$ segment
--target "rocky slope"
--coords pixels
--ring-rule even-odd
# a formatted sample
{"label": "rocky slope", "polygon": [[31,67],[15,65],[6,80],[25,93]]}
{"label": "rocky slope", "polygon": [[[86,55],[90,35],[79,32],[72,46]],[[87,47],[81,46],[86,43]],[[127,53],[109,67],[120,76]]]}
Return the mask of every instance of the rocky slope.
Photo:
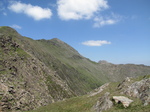
{"label": "rocky slope", "polygon": [[[91,108],[96,112],[103,112],[101,111],[110,112],[121,112],[128,111],[137,112],[135,111],[142,112],[148,112],[150,109],[150,74],[149,76],[145,76],[142,78],[136,79],[127,77],[126,79],[117,86],[115,87],[115,91],[111,91],[106,88],[108,87],[104,88],[108,90],[105,90],[106,93],[100,97],[96,104]],[[113,96],[116,95],[118,96]]]}
{"label": "rocky slope", "polygon": [[60,100],[63,100],[64,98],[68,98],[75,95],[65,82],[63,81],[55,71],[50,69],[43,63],[37,59],[31,54],[27,52],[24,51],[17,42],[17,41],[13,39],[11,35],[5,35],[1,34],[0,37],[0,89],[0,108],[2,108],[2,110],[30,110],[38,107],[44,105]]}
{"label": "rocky slope", "polygon": [[64,42],[58,39],[44,40],[45,39],[39,40],[33,40],[29,38],[22,36],[13,29],[9,27],[0,27],[0,89],[0,108],[6,110],[29,110],[58,101],[75,96],[82,95],[98,87],[107,82],[114,81],[123,80],[124,77],[130,76],[134,77],[136,76],[145,75],[150,73],[150,67],[142,65],[116,65],[109,63],[96,63],[82,56],[73,48]]}

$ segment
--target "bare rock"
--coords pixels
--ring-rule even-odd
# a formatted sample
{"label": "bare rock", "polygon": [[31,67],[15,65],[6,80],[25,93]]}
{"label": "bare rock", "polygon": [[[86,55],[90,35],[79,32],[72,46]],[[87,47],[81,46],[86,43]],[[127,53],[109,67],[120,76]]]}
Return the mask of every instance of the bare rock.
{"label": "bare rock", "polygon": [[124,81],[118,85],[118,89],[120,90],[121,89],[125,89],[130,83],[131,79],[128,77],[126,77]]}
{"label": "bare rock", "polygon": [[150,78],[148,79],[144,79],[140,81],[138,81],[129,86],[124,92],[125,94],[131,96],[131,97],[140,98],[142,101],[144,105],[146,105],[150,104]]}
{"label": "bare rock", "polygon": [[110,83],[107,83],[103,85],[93,91],[89,93],[89,97],[94,96],[102,92],[109,84]]}
{"label": "bare rock", "polygon": [[8,86],[4,85],[6,84],[0,83],[0,86],[1,90],[0,91],[1,91],[5,93],[8,91]]}
{"label": "bare rock", "polygon": [[130,104],[131,103],[134,101],[126,97],[122,96],[113,96],[113,100],[117,103],[122,103],[125,108],[127,108]]}
{"label": "bare rock", "polygon": [[105,96],[100,97],[96,104],[95,106],[94,104],[94,111],[97,112],[101,112],[110,108],[113,106],[113,103],[110,99],[109,94],[111,94],[107,92],[103,95]]}

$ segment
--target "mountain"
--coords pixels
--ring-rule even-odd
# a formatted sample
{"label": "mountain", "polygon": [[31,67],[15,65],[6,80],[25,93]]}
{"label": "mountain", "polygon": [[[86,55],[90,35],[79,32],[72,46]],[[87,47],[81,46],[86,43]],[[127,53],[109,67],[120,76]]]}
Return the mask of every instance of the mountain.
{"label": "mountain", "polygon": [[0,109],[11,110],[29,110],[37,108],[41,106],[45,105],[72,97],[82,95],[100,86],[105,83],[112,81],[118,81],[122,80],[126,77],[133,77],[150,74],[150,66],[127,64],[129,65],[117,65],[106,62],[101,62],[97,63],[90,60],[86,58],[81,55],[73,48],[66,43],[56,38],[49,40],[43,40],[45,39],[38,40],[34,40],[30,38],[22,36],[16,31],[11,28],[3,25],[0,29],[0,89],[1,87],[0,94]]}

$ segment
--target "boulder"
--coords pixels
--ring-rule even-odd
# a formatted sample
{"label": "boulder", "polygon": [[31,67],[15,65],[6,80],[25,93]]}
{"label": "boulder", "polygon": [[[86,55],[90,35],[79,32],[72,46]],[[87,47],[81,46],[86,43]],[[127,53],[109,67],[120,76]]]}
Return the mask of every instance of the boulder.
{"label": "boulder", "polygon": [[130,104],[131,103],[134,101],[126,97],[122,96],[113,96],[113,100],[117,103],[122,103],[125,108],[127,108]]}

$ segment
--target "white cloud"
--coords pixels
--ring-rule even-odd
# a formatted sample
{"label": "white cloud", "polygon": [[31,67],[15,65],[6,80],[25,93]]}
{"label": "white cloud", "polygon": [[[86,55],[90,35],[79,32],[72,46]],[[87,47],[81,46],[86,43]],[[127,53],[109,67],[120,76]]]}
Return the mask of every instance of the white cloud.
{"label": "white cloud", "polygon": [[72,20],[86,19],[90,19],[95,13],[103,10],[104,9],[110,8],[109,7],[107,3],[107,0],[59,0],[57,1],[58,9],[57,9],[59,17],[63,20],[67,20],[74,19]]}
{"label": "white cloud", "polygon": [[52,14],[51,10],[48,8],[43,8],[39,6],[34,6],[30,4],[27,4],[19,2],[12,2],[8,8],[14,12],[19,13],[23,13],[31,17],[35,20],[47,19],[51,18]]}
{"label": "white cloud", "polygon": [[99,40],[93,41],[95,40],[91,40],[87,41],[81,43],[84,45],[89,46],[101,46],[107,44],[111,44],[111,42],[104,40]]}
{"label": "white cloud", "polygon": [[120,21],[122,17],[119,15],[117,15],[113,13],[112,14],[108,16],[104,16],[96,17],[94,18],[94,22],[95,22],[93,26],[96,27],[101,27],[107,25],[111,25],[115,24]]}
{"label": "white cloud", "polygon": [[101,27],[105,25],[111,25],[116,23],[118,21],[114,19],[109,18],[111,19],[106,19],[103,17],[98,17],[100,18],[97,17],[93,20],[95,21],[94,26],[95,27]]}
{"label": "white cloud", "polygon": [[9,27],[11,27],[17,29],[22,29],[22,27],[18,25],[14,24]]}

